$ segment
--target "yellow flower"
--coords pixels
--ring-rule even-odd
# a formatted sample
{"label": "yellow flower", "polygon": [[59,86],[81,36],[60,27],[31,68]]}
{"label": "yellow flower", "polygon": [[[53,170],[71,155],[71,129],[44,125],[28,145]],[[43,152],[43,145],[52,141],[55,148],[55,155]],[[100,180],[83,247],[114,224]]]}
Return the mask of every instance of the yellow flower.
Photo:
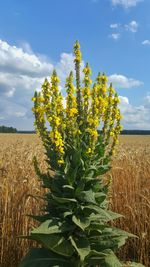
{"label": "yellow flower", "polygon": [[92,149],[90,148],[88,148],[87,153],[87,154],[91,154],[92,153]]}
{"label": "yellow flower", "polygon": [[80,49],[80,45],[78,41],[77,40],[74,46],[74,51],[75,57],[74,61],[77,62],[81,62],[82,57]]}
{"label": "yellow flower", "polygon": [[58,164],[60,165],[64,164],[64,160],[63,159],[59,159],[61,160],[58,160]]}

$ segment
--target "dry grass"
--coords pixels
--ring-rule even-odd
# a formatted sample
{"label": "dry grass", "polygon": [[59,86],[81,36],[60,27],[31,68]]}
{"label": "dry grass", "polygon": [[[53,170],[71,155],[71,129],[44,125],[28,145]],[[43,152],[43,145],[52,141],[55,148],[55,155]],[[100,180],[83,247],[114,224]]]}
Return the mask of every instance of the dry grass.
{"label": "dry grass", "polygon": [[[5,267],[17,267],[21,257],[25,254],[30,245],[27,241],[16,238],[17,235],[23,235],[27,234],[33,225],[33,220],[26,216],[26,214],[39,214],[39,207],[43,204],[35,197],[30,196],[42,195],[43,193],[34,171],[32,159],[35,154],[40,161],[42,169],[45,168],[43,151],[40,143],[38,139],[35,135],[22,135],[0,134],[0,188],[1,192],[0,207],[0,237],[2,238],[0,242],[0,266]],[[121,228],[138,235],[140,239],[135,239],[128,242],[124,247],[120,253],[123,259],[134,259],[143,263],[146,267],[150,267],[150,224],[150,174],[150,136],[121,136],[121,141],[118,150],[118,154],[114,160],[112,169],[113,181],[111,195],[111,203],[112,209],[124,215],[126,217],[117,221],[117,225]]]}

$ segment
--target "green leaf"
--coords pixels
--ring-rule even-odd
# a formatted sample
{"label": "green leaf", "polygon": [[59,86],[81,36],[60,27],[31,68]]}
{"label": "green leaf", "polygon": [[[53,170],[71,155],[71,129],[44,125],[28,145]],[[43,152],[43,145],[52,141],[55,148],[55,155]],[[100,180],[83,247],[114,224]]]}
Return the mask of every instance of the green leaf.
{"label": "green leaf", "polygon": [[108,253],[102,262],[102,266],[105,267],[122,267],[122,264],[113,252],[114,251],[108,250]]}
{"label": "green leaf", "polygon": [[53,195],[52,194],[53,199],[59,203],[68,203],[72,202],[77,203],[77,200],[73,198],[65,198],[57,197]]}
{"label": "green leaf", "polygon": [[38,234],[50,234],[59,233],[61,232],[60,227],[62,224],[62,223],[55,219],[53,220],[47,220],[41,224],[38,228],[36,228],[31,231],[31,235]]}
{"label": "green leaf", "polygon": [[66,240],[62,235],[58,234],[50,234],[52,235],[44,234],[36,234],[32,235],[31,233],[31,238],[39,242],[45,247],[49,249],[55,253],[57,253],[66,257],[71,257],[73,255],[74,251],[74,250],[70,242],[71,241]]}
{"label": "green leaf", "polygon": [[101,166],[97,169],[96,174],[98,176],[104,174],[110,170],[110,166],[108,165],[104,165],[102,166]]}
{"label": "green leaf", "polygon": [[51,217],[50,216],[49,214],[45,214],[43,215],[26,215],[29,217],[39,222],[43,222]]}
{"label": "green leaf", "polygon": [[135,236],[131,234],[116,228],[106,226],[101,233],[98,232],[93,234],[93,237],[92,234],[89,238],[89,239],[91,243],[92,248],[98,251],[100,251],[103,249],[112,249],[113,251],[124,245],[127,238],[130,237],[135,237]]}
{"label": "green leaf", "polygon": [[95,201],[95,193],[91,190],[87,190],[89,191],[85,191],[79,192],[81,193],[77,196],[81,201],[89,203],[95,203],[93,204],[97,203]]}
{"label": "green leaf", "polygon": [[87,230],[95,231],[93,230],[99,230],[97,231],[102,232],[106,227],[106,225],[94,222],[92,222],[91,224],[90,222],[89,228],[88,226]]}
{"label": "green leaf", "polygon": [[105,267],[122,267],[122,263],[121,263],[113,252],[114,251],[108,250],[103,250],[102,252],[92,251],[91,250],[91,254],[90,257],[87,258],[87,262],[91,265],[93,266],[94,264],[94,266],[98,264],[99,265]]}
{"label": "green leaf", "polygon": [[72,192],[74,189],[74,187],[69,185],[63,185],[63,188],[66,188],[71,190]]}
{"label": "green leaf", "polygon": [[68,216],[70,216],[74,213],[71,211],[66,211],[63,213],[63,217],[66,218]]}
{"label": "green leaf", "polygon": [[66,165],[64,171],[65,174],[67,174],[70,168],[70,163],[68,155],[65,160]]}
{"label": "green leaf", "polygon": [[90,224],[90,223],[89,219],[83,217],[79,218],[78,218],[74,215],[73,214],[72,220],[76,225],[84,231]]}
{"label": "green leaf", "polygon": [[83,208],[86,209],[90,210],[92,214],[90,215],[89,219],[92,221],[97,220],[104,221],[106,222],[111,220],[112,218],[108,211],[103,209],[96,205],[88,205]]}
{"label": "green leaf", "polygon": [[132,263],[128,263],[130,264],[126,266],[130,267],[145,267],[143,264],[134,262],[130,262]]}
{"label": "green leaf", "polygon": [[107,212],[110,216],[112,221],[113,220],[117,219],[125,216],[122,215],[109,210],[107,210]]}
{"label": "green leaf", "polygon": [[68,224],[69,223],[63,223],[58,220],[54,218],[55,219],[51,219],[47,220],[41,224],[38,228],[36,228],[31,231],[31,235],[40,234],[49,234],[47,235],[57,233],[67,232],[74,229],[74,227],[73,226]]}
{"label": "green leaf", "polygon": [[80,237],[75,241],[73,237],[71,235],[70,240],[73,246],[77,252],[80,257],[81,261],[83,262],[86,256],[88,256],[90,252],[90,246],[87,238],[85,237]]}
{"label": "green leaf", "polygon": [[68,267],[70,266],[70,262],[69,262],[65,259],[54,253],[53,253],[47,249],[43,248],[32,248],[23,259],[19,266],[20,267],[53,267],[57,265],[61,266],[62,267]]}
{"label": "green leaf", "polygon": [[104,201],[106,198],[106,194],[102,192],[98,192],[96,193],[95,194],[95,198],[99,205],[101,205]]}

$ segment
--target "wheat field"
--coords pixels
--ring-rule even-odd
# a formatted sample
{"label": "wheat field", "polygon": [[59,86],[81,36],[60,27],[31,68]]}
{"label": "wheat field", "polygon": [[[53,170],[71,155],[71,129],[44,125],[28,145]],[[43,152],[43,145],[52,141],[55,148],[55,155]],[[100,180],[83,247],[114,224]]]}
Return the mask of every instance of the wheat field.
{"label": "wheat field", "polygon": [[[36,196],[42,196],[44,192],[35,174],[32,161],[34,155],[36,155],[40,163],[41,168],[44,170],[46,166],[44,162],[44,152],[40,141],[36,135],[10,134],[0,134],[0,191],[1,195],[0,204],[0,267],[17,267],[20,260],[32,244],[24,239],[17,238],[20,235],[26,235],[35,224],[28,214],[39,214],[43,202]],[[111,209],[125,216],[117,220],[114,224],[125,230],[137,235],[139,237],[128,241],[126,245],[121,249],[120,254],[123,260],[131,260],[139,261],[149,267],[150,265],[150,136],[121,136],[117,154],[114,158],[112,165],[111,174],[113,178],[112,185],[110,192],[110,203]]]}

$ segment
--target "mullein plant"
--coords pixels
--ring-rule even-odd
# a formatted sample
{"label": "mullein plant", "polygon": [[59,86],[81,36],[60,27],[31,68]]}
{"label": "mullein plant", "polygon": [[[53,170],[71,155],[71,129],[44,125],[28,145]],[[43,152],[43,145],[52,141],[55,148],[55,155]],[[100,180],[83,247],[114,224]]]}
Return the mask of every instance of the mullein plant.
{"label": "mullein plant", "polygon": [[82,59],[79,42],[77,41],[74,46],[75,80],[77,85],[74,85],[74,77],[72,71],[67,78],[65,86],[66,90],[66,98],[64,99],[61,93],[59,86],[60,81],[55,70],[53,72],[49,82],[46,78],[42,86],[41,92],[35,92],[33,99],[34,104],[33,111],[35,118],[35,126],[38,133],[42,140],[45,150],[46,160],[48,167],[46,173],[42,173],[40,169],[36,158],[34,158],[34,164],[37,175],[41,181],[43,187],[47,189],[44,197],[45,201],[44,215],[31,216],[39,222],[39,227],[33,229],[27,238],[36,241],[41,245],[36,248],[32,248],[21,262],[20,267],[49,267],[53,266],[66,267],[76,267],[93,266],[110,267],[133,266],[144,266],[136,263],[130,263],[125,265],[119,260],[115,254],[118,249],[123,245],[128,237],[136,237],[131,234],[114,227],[110,226],[110,222],[119,217],[119,215],[109,210],[108,205],[108,195],[111,179],[104,183],[104,176],[110,169],[110,163],[115,151],[115,147],[118,142],[118,138],[121,128],[120,122],[121,118],[120,111],[118,107],[119,99],[117,94],[112,85],[107,85],[108,80],[105,74],[99,73],[93,85],[91,78],[91,70],[88,63],[84,66],[82,85],[80,78],[80,67]]}

